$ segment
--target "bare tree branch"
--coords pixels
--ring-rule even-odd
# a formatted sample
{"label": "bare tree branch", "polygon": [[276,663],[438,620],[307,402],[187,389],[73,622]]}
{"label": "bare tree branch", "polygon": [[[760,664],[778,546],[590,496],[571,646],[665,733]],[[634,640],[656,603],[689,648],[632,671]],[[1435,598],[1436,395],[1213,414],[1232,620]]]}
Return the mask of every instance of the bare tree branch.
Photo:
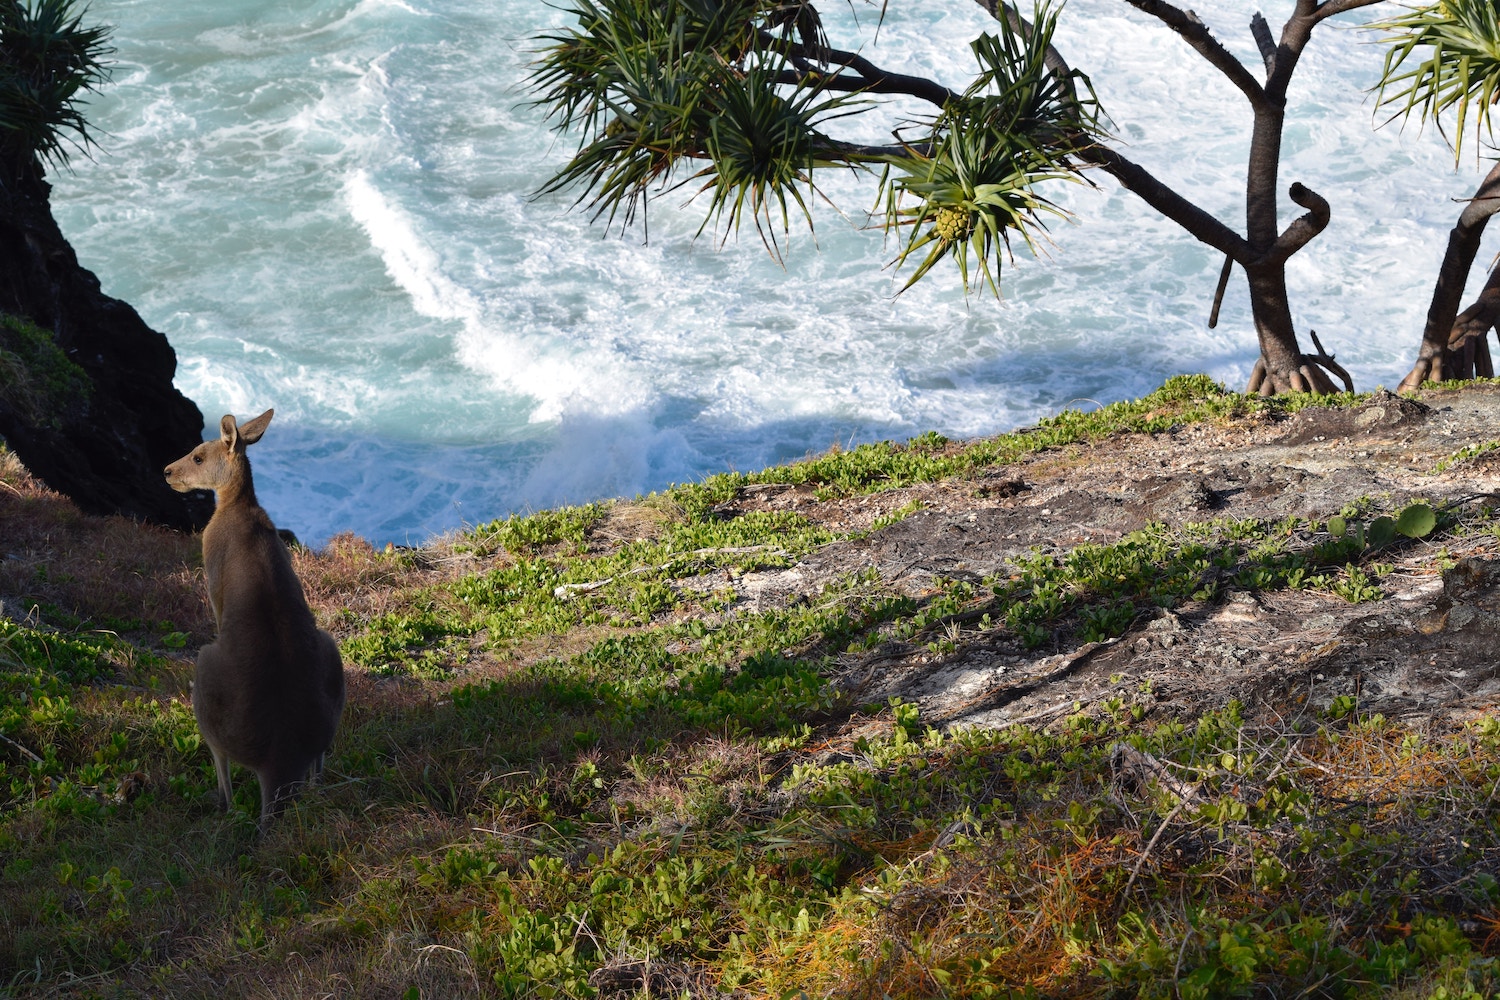
{"label": "bare tree branch", "polygon": [[1262,14],[1257,11],[1253,16],[1250,23],[1251,31],[1263,60],[1268,78],[1274,74],[1277,49],[1277,45],[1271,34],[1268,24]]}
{"label": "bare tree branch", "polygon": [[[853,91],[911,96],[941,108],[960,97],[957,92],[926,78],[890,72],[877,66],[858,53],[835,49],[819,48],[799,44],[789,47],[788,54],[803,62],[831,68],[831,72],[811,71],[820,75],[824,89],[844,92]],[[762,30],[761,35],[770,47],[787,49],[780,38]],[[851,78],[841,73],[843,69],[851,70],[859,76]],[[809,76],[805,73],[801,80],[778,80],[778,82],[806,82]]]}
{"label": "bare tree branch", "polygon": [[1293,221],[1279,237],[1266,258],[1265,263],[1283,263],[1293,254],[1325,229],[1330,219],[1330,207],[1327,201],[1315,192],[1298,183],[1293,183],[1288,193],[1293,202],[1308,210],[1306,214]]}
{"label": "bare tree branch", "polygon": [[1207,26],[1194,14],[1160,0],[1125,0],[1133,6],[1159,19],[1180,36],[1196,51],[1224,74],[1253,104],[1263,99],[1265,91],[1239,60],[1214,38]]}
{"label": "bare tree branch", "polygon": [[889,162],[893,160],[931,156],[934,148],[930,142],[879,144],[863,144],[844,141],[819,133],[813,139],[814,152],[817,159],[829,161],[833,165],[844,164],[855,170],[869,162]]}
{"label": "bare tree branch", "polygon": [[1210,330],[1216,328],[1227,287],[1231,274],[1234,261],[1231,256],[1226,255],[1216,289],[1207,326]]}
{"label": "bare tree branch", "polygon": [[1314,8],[1312,14],[1315,23],[1344,12],[1372,5],[1381,0],[1327,0],[1323,3],[1312,5]]}
{"label": "bare tree branch", "polygon": [[1086,161],[1096,164],[1112,175],[1124,186],[1165,216],[1183,227],[1191,236],[1227,255],[1243,265],[1252,258],[1252,250],[1247,241],[1209,213],[1180,195],[1145,169],[1112,149],[1099,145],[1095,145],[1080,150],[1078,155]]}

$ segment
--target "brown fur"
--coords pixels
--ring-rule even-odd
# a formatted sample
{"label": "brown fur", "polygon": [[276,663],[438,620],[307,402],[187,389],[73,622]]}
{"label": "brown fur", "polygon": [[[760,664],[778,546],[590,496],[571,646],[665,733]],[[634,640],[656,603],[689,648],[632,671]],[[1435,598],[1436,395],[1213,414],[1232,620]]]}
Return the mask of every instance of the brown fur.
{"label": "brown fur", "polygon": [[231,760],[253,769],[261,783],[261,827],[284,807],[302,781],[318,777],[342,713],[345,691],[342,663],[332,638],[317,627],[286,549],[269,517],[256,500],[246,448],[260,439],[275,411],[269,410],[240,427],[231,414],[222,418],[220,439],[206,442],[164,470],[168,484],[177,490],[210,489],[216,492],[217,508],[202,537],[208,592],[217,625],[217,639],[199,651],[192,695],[194,714],[215,761],[221,809],[229,806],[231,789],[229,767]]}

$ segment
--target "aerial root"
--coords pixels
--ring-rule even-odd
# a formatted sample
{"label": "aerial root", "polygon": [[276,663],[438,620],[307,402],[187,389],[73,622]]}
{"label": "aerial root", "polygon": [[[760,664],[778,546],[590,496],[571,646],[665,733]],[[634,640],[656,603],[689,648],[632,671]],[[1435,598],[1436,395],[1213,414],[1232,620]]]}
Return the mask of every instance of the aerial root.
{"label": "aerial root", "polygon": [[1494,378],[1494,362],[1488,342],[1489,331],[1495,326],[1496,310],[1491,294],[1496,289],[1488,289],[1481,300],[1458,317],[1445,348],[1435,347],[1424,340],[1417,360],[1398,388],[1398,392],[1417,391],[1425,381],[1443,381],[1451,379]]}
{"label": "aerial root", "polygon": [[1317,376],[1316,382],[1320,385],[1316,391],[1330,394],[1338,391],[1326,373],[1337,375],[1344,384],[1345,391],[1353,393],[1354,389],[1353,379],[1344,367],[1336,363],[1334,355],[1326,351],[1315,331],[1310,329],[1310,336],[1317,350],[1317,355],[1301,355],[1304,364],[1312,366]]}
{"label": "aerial root", "polygon": [[1411,370],[1405,377],[1400,384],[1397,391],[1401,393],[1417,391],[1425,381],[1444,381],[1442,352],[1438,352],[1429,358],[1419,358]]}
{"label": "aerial root", "polygon": [[1297,367],[1291,371],[1281,372],[1271,369],[1262,358],[1257,360],[1246,389],[1246,394],[1257,394],[1264,397],[1286,392],[1297,392],[1319,394],[1334,394],[1339,391],[1330,377],[1330,372],[1342,380],[1347,391],[1353,391],[1353,380],[1347,371],[1334,360],[1334,356],[1326,351],[1314,331],[1310,334],[1317,349],[1317,354],[1299,354]]}
{"label": "aerial root", "polygon": [[1261,393],[1266,377],[1266,366],[1263,358],[1258,358],[1251,374],[1246,393],[1251,394]]}

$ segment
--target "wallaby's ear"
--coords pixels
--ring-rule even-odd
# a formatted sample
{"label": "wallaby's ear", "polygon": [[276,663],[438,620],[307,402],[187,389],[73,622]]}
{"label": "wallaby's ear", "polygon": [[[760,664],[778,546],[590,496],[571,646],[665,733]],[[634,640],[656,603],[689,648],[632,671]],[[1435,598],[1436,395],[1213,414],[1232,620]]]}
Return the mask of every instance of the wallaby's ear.
{"label": "wallaby's ear", "polygon": [[269,409],[257,417],[239,426],[238,431],[239,437],[245,446],[256,443],[262,436],[270,423],[275,409]]}
{"label": "wallaby's ear", "polygon": [[232,414],[227,414],[222,417],[220,425],[221,435],[221,440],[230,451],[234,450],[238,441],[239,433],[235,418]]}

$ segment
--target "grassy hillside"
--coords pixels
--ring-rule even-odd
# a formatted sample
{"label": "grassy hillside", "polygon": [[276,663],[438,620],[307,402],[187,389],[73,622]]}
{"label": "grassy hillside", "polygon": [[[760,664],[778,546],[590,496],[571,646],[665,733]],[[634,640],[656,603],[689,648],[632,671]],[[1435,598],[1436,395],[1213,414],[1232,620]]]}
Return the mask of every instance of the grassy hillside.
{"label": "grassy hillside", "polygon": [[[1139,401],[1059,416],[1025,432],[960,445],[935,436],[852,449],[750,475],[726,475],[645,497],[495,521],[415,549],[376,550],[350,535],[294,558],[321,623],[342,643],[350,700],[326,777],[262,840],[254,834],[259,792],[242,769],[231,814],[212,809],[213,770],[186,698],[195,649],[212,637],[196,540],[118,520],[85,518],[0,454],[0,993],[19,996],[411,997],[486,996],[1215,997],[1245,995],[1490,997],[1500,990],[1500,718],[1394,723],[1343,699],[1323,711],[1249,723],[1234,703],[1196,719],[1150,711],[1134,691],[1043,728],[934,730],[912,704],[868,703],[834,679],[839,664],[897,643],[926,644],[934,657],[997,634],[1063,651],[1123,633],[1157,609],[1222,599],[1231,589],[1319,588],[1350,601],[1369,599],[1375,555],[1303,524],[1322,549],[1286,550],[1287,524],[1214,523],[1138,533],[1075,558],[1041,559],[981,585],[952,579],[915,594],[871,571],[844,576],[811,597],[767,604],[746,601],[741,578],[910,515],[918,504],[880,499],[914,483],[935,483],[962,497],[985,474],[1039,452],[1202,421],[1257,421],[1313,402],[1250,399],[1186,377]],[[828,515],[726,506],[772,482],[814,487]],[[1485,506],[1441,513],[1437,530],[1457,538],[1500,534]],[[1216,559],[1223,590],[1203,592],[1201,561]]]}

